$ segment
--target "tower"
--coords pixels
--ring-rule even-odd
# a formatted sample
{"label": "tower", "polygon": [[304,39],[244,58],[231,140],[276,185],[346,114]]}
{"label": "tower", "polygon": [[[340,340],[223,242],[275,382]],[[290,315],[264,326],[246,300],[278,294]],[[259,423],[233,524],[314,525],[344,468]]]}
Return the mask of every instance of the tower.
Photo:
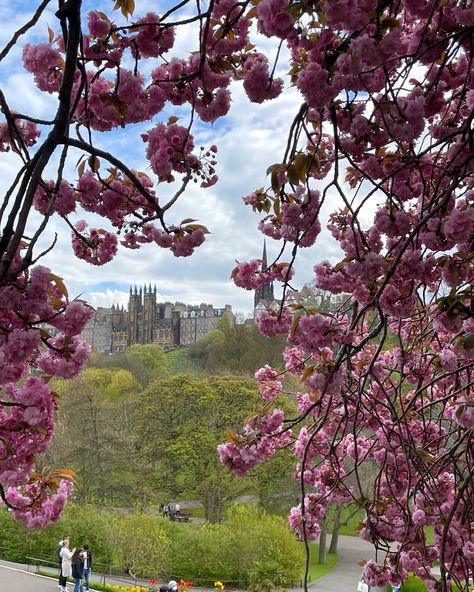
{"label": "tower", "polygon": [[[267,282],[263,284],[255,290],[254,299],[254,309],[260,304],[262,304],[266,307],[270,305],[274,300],[274,289],[273,282]],[[267,256],[266,247],[266,242],[264,241],[263,251],[262,258],[261,271],[265,272],[268,268]]]}
{"label": "tower", "polygon": [[153,333],[155,324],[157,307],[156,300],[156,286],[153,292],[150,283],[147,291],[146,284],[144,287],[142,320],[142,330],[141,335],[142,339],[142,343],[153,343]]}
{"label": "tower", "polygon": [[138,294],[136,285],[132,294],[132,288],[130,288],[128,309],[129,315],[129,336],[128,341],[130,346],[135,343],[139,343],[139,318],[141,313],[142,305],[141,288],[140,290],[140,294]]}

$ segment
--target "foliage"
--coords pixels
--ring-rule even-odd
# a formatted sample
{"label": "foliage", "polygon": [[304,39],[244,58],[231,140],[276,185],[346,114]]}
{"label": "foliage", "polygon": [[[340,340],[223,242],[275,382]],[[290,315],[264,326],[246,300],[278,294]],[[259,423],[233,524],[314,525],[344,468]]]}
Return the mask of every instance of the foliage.
{"label": "foliage", "polygon": [[158,573],[163,572],[169,561],[170,543],[165,530],[158,520],[154,520],[139,514],[111,519],[108,529],[110,540],[110,545],[118,555],[120,562],[132,576],[151,577]]}
{"label": "foliage", "polygon": [[11,520],[5,508],[0,511],[0,545],[3,549],[3,557],[9,561],[26,562],[27,557],[33,556],[51,561],[56,568],[57,560],[57,545],[65,534],[69,535],[72,546],[87,544],[94,550],[94,558],[97,568],[100,564],[109,565],[112,561],[113,554],[109,542],[109,538],[107,533],[108,523],[107,517],[99,513],[96,508],[80,506],[70,502],[59,522],[51,524],[40,530],[30,531],[22,524]]}
{"label": "foliage", "polygon": [[281,518],[268,515],[259,507],[248,505],[240,505],[229,508],[226,524],[233,536],[232,547],[227,551],[239,569],[239,575],[237,579],[246,580],[254,584],[266,579],[273,580],[277,575],[276,585],[281,585],[290,579],[298,579],[300,572],[300,566],[302,562],[302,550],[300,544],[295,540]]}
{"label": "foliage", "polygon": [[427,589],[424,581],[411,575],[409,575],[407,579],[403,584],[402,589],[401,587],[401,592],[426,592]]}
{"label": "foliage", "polygon": [[[160,377],[165,376],[168,372],[169,361],[166,353],[158,346],[151,344],[142,345],[138,344],[134,344],[128,348],[126,352],[122,354],[107,355],[103,354],[94,354],[90,359],[89,366],[106,369],[120,370],[129,372],[137,383],[143,387],[153,380]],[[134,384],[132,390],[138,390],[138,385]]]}
{"label": "foliage", "polygon": [[292,536],[284,520],[267,514],[260,508],[250,505],[239,505],[230,508],[226,519],[220,524],[206,524],[201,527],[172,523],[167,527],[173,542],[171,557],[170,573],[186,574],[193,582],[216,580],[217,575],[221,581],[231,583],[238,587],[254,582],[260,582],[279,573],[282,582],[298,579],[303,555],[302,547]]}
{"label": "foliage", "polygon": [[254,324],[244,325],[246,324],[231,325],[225,317],[220,322],[218,328],[190,346],[189,351],[189,357],[210,374],[238,374],[253,375],[256,369],[266,363],[274,365],[281,363],[281,356],[285,342],[281,336],[270,338],[263,336]]}
{"label": "foliage", "polygon": [[55,385],[61,404],[57,419],[55,436],[47,454],[40,459],[43,466],[67,462],[77,473],[74,498],[82,503],[113,504],[133,503],[132,499],[139,500],[138,492],[143,491],[143,487],[138,487],[133,462],[136,437],[132,429],[131,421],[134,397],[138,387],[130,372],[120,369],[88,368],[78,377],[70,381],[56,381]]}
{"label": "foliage", "polygon": [[180,347],[172,350],[167,350],[166,355],[169,367],[169,372],[170,376],[182,374],[200,374],[203,372],[203,368],[193,359],[189,356],[189,348]]}
{"label": "foliage", "polygon": [[126,358],[136,359],[141,362],[150,373],[150,380],[152,380],[166,375],[168,371],[168,362],[166,354],[161,347],[151,344],[142,345],[138,344],[134,344],[127,349],[126,354]]}
{"label": "foliage", "polygon": [[[301,546],[292,536],[285,520],[272,516],[253,506],[239,506],[232,509],[229,518],[220,524],[208,524],[202,525],[175,523],[165,519],[140,514],[126,515],[103,513],[91,508],[84,508],[70,504],[59,522],[26,536],[26,526],[9,520],[6,510],[0,513],[0,546],[10,550],[3,555],[6,559],[23,562],[29,556],[50,559],[55,565],[57,543],[64,534],[69,534],[72,545],[88,543],[93,552],[97,573],[106,565],[118,565],[141,577],[151,577],[162,580],[177,574],[195,582],[208,584],[217,580],[245,584],[249,582],[249,573],[253,574],[253,582],[262,581],[278,572],[287,581],[299,579],[303,553]],[[253,553],[245,551],[249,545]],[[241,563],[241,555],[245,561],[245,567]]]}
{"label": "foliage", "polygon": [[160,492],[167,497],[166,501],[186,497],[203,502],[207,519],[215,521],[220,520],[225,504],[235,499],[239,494],[257,491],[262,494],[263,501],[268,500],[272,493],[278,490],[278,481],[273,478],[291,475],[291,463],[289,458],[278,460],[250,480],[242,481],[229,474],[220,464],[216,455],[216,448],[228,426],[242,420],[259,398],[252,380],[232,376],[204,377],[182,375],[152,383],[136,403],[135,428],[141,435],[139,446],[145,466],[149,467],[147,480],[153,483]]}

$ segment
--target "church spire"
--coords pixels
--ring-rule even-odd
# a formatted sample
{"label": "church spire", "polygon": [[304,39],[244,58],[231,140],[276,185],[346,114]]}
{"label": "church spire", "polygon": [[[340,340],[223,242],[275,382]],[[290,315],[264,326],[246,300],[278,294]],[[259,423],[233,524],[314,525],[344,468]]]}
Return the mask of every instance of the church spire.
{"label": "church spire", "polygon": [[268,268],[267,254],[266,247],[266,240],[264,239],[263,251],[262,258],[262,263],[261,267],[262,271],[266,271]]}
{"label": "church spire", "polygon": [[[254,309],[260,303],[267,307],[273,303],[274,299],[274,289],[273,282],[267,282],[255,290],[254,299]],[[267,271],[268,267],[266,244],[265,239],[264,241],[262,257],[261,270],[263,272]]]}

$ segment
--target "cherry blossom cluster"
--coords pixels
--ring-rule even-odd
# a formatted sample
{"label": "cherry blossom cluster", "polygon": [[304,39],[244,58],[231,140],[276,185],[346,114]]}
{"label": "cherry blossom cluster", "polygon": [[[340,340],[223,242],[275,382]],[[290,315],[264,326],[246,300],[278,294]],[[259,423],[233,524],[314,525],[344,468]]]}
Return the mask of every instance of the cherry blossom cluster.
{"label": "cherry blossom cluster", "polygon": [[[30,527],[40,527],[59,516],[72,489],[72,483],[69,475],[57,476],[45,475],[39,480],[29,481],[34,469],[34,457],[46,450],[54,433],[54,416],[57,405],[55,395],[48,382],[52,376],[69,377],[76,376],[81,370],[90,352],[90,346],[77,338],[93,314],[93,309],[81,301],[69,301],[66,290],[61,279],[44,266],[36,266],[4,283],[0,290],[0,315],[2,322],[0,341],[0,486],[14,517],[23,521]],[[29,367],[36,367],[36,374],[28,376]],[[21,266],[22,258],[19,254],[16,258],[16,265]]]}
{"label": "cherry blossom cluster", "polygon": [[[474,221],[474,152],[472,148],[473,100],[471,31],[474,15],[469,3],[448,0],[442,7],[434,2],[319,2],[318,10],[277,0],[264,0],[257,4],[257,28],[262,35],[285,41],[291,54],[290,77],[304,101],[292,124],[284,160],[268,167],[269,184],[244,198],[244,202],[263,216],[258,227],[264,235],[279,242],[280,255],[270,266],[278,265],[288,243],[294,263],[298,249],[319,244],[323,208],[329,208],[327,229],[339,246],[342,257],[317,262],[314,268],[314,290],[327,295],[320,302],[282,303],[258,314],[257,325],[268,336],[287,332],[289,347],[284,354],[285,370],[300,379],[303,391],[294,396],[300,416],[288,429],[300,428],[294,439],[298,478],[307,493],[290,515],[290,523],[301,538],[316,538],[331,502],[357,503],[367,513],[359,535],[377,546],[379,562],[365,562],[364,580],[373,587],[400,583],[412,572],[426,581],[429,590],[448,590],[446,574],[464,591],[472,584],[474,420],[474,403],[471,378],[474,353],[473,265]],[[236,285],[251,290],[268,281],[257,260],[239,263],[232,276]],[[442,582],[438,585],[430,569],[437,560],[442,564]],[[434,543],[427,542],[427,527],[434,528]],[[291,284],[289,276],[283,282],[287,296]],[[268,369],[260,370],[256,377],[270,377]],[[259,430],[252,434],[257,449]]]}
{"label": "cherry blossom cluster", "polygon": [[10,125],[6,122],[0,123],[0,152],[8,152],[10,149],[16,152],[20,152],[22,146],[29,147],[34,146],[40,134],[40,132],[37,126],[34,122],[26,120],[18,120],[15,122],[11,122]]}

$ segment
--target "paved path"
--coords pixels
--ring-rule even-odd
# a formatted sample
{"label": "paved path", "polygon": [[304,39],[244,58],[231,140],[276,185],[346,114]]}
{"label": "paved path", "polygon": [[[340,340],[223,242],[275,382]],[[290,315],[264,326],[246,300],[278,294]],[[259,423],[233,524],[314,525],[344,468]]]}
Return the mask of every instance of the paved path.
{"label": "paved path", "polygon": [[[35,573],[37,567],[0,560],[0,592],[58,592],[58,580],[57,576],[52,577],[40,576]],[[111,585],[117,584],[123,586],[132,586],[136,582],[106,575],[106,582]],[[94,581],[102,583],[102,578],[96,574],[92,574],[91,581],[93,587]],[[73,590],[74,586],[71,582],[68,582],[68,588],[70,592]],[[145,581],[141,582],[146,585]]]}
{"label": "paved path", "polygon": [[358,562],[362,560],[367,560],[374,557],[374,546],[356,537],[339,535],[338,550],[339,558],[335,567],[330,573],[311,584],[308,587],[311,592],[356,592],[358,583],[361,577],[362,569]]}
{"label": "paved path", "polygon": [[[333,571],[316,582],[309,585],[310,592],[356,592],[362,569],[358,563],[361,559],[371,559],[374,554],[373,546],[357,537],[339,536],[339,559]],[[36,575],[32,566],[27,572],[27,566],[4,561],[0,561],[0,592],[58,592],[57,581],[58,580]],[[71,591],[73,586],[68,584]],[[196,588],[194,592],[199,592]]]}
{"label": "paved path", "polygon": [[0,592],[58,592],[57,581],[31,573],[24,571],[20,571],[16,568],[12,567],[6,567],[7,562],[0,563]]}

